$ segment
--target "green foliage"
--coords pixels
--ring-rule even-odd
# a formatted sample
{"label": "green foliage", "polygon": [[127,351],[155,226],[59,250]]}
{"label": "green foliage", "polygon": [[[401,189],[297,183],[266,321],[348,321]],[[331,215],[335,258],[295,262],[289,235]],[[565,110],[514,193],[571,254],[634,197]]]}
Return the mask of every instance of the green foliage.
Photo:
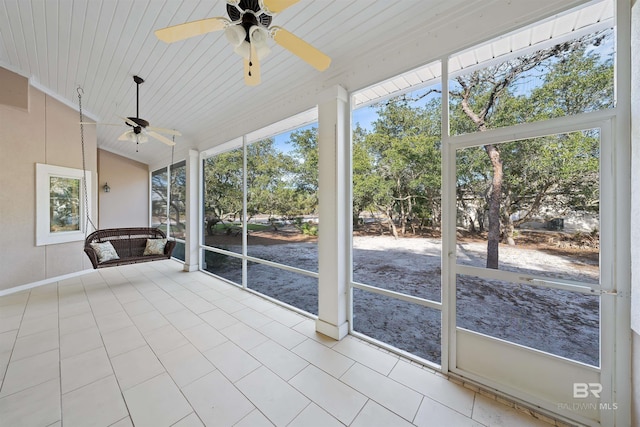
{"label": "green foliage", "polygon": [[[317,147],[317,128],[311,128],[292,132],[287,143],[292,148],[286,149],[278,147],[274,139],[265,139],[248,145],[246,162],[247,170],[247,214],[249,219],[259,215],[266,215],[271,222],[273,228],[278,230],[278,220],[317,213],[318,160]],[[210,223],[209,233],[218,228],[218,221],[233,221],[241,218],[243,195],[243,149],[238,149],[220,154],[205,160],[204,168],[205,190],[205,216]]]}
{"label": "green foliage", "polygon": [[243,153],[242,149],[236,149],[204,160],[204,213],[206,221],[218,221],[228,219],[233,220],[240,217],[242,211],[243,189],[243,178],[242,174],[243,164]]}
{"label": "green foliage", "polygon": [[[613,65],[610,57],[602,57],[595,47],[612,35],[601,32],[458,77],[450,85],[450,132],[454,135],[559,117],[613,107]],[[428,94],[440,91],[437,87],[386,100],[374,105],[377,117],[369,130],[355,124],[352,136],[352,213],[355,226],[362,212],[382,213],[403,232],[406,226],[417,223],[439,225],[441,213],[441,100]],[[497,148],[502,172],[500,214],[503,224],[510,224],[517,212],[521,222],[544,209],[598,212],[599,136],[594,129],[500,144]],[[300,220],[303,216],[318,213],[318,137],[316,127],[292,132],[287,143],[290,149],[284,149],[271,138],[247,146],[247,213],[249,218],[264,214],[277,226],[279,220],[290,219],[304,234],[317,235],[317,226]],[[242,149],[237,149],[205,160],[205,215],[216,220],[237,220],[242,214]],[[473,147],[456,151],[456,190],[459,212],[477,211],[473,225],[483,229],[482,218],[490,202],[495,166],[489,160],[485,147]]]}
{"label": "green foliage", "polygon": [[310,221],[304,222],[302,217],[296,217],[294,221],[295,226],[301,231],[303,235],[312,236],[318,236],[318,226]]}
{"label": "green foliage", "polygon": [[[609,57],[603,58],[595,47],[611,36],[607,32],[593,35],[499,65],[458,77],[451,94],[452,114],[452,132],[457,134],[566,116],[613,107],[613,64]],[[599,134],[595,129],[501,144],[498,148],[503,170],[500,212],[502,225],[510,234],[514,226],[541,212],[542,208],[563,211],[589,211],[597,213],[599,209]],[[457,151],[457,184],[458,202],[461,212],[468,212],[471,204],[483,212],[489,204],[494,168],[481,146]],[[517,212],[519,220],[513,219]]]}
{"label": "green foliage", "polygon": [[403,231],[409,221],[415,217],[422,222],[439,216],[440,208],[441,167],[439,99],[433,100],[422,107],[408,97],[399,97],[376,105],[378,119],[373,122],[373,130],[368,132],[357,125],[353,133],[353,217],[356,224],[361,211],[381,211],[392,221],[397,219]]}

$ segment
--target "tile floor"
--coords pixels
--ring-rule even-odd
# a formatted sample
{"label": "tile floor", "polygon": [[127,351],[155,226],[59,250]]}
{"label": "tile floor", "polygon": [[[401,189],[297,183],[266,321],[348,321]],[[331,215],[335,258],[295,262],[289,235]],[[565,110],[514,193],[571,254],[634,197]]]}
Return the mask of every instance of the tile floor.
{"label": "tile floor", "polygon": [[315,333],[314,321],[200,272],[184,273],[174,260],[107,269],[0,298],[0,426],[153,426],[322,426],[546,426],[550,424],[447,380],[442,376],[350,336],[339,342]]}

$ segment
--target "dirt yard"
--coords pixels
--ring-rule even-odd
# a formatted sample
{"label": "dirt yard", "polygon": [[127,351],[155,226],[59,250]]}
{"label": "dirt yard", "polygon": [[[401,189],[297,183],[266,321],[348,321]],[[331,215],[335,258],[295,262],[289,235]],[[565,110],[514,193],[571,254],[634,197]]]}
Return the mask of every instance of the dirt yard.
{"label": "dirt yard", "polygon": [[[457,326],[597,366],[599,362],[599,297],[460,275],[457,279]],[[439,236],[398,238],[371,233],[362,233],[353,237],[353,275],[354,281],[437,301],[441,300],[441,257]],[[440,311],[354,288],[354,330],[440,364]],[[571,243],[561,244],[566,237],[558,233],[537,232],[521,236],[516,246],[500,245],[500,269],[592,284],[598,284],[598,249]],[[252,232],[248,237],[248,255],[317,272],[317,238],[302,235],[294,230]],[[317,315],[317,279],[260,264],[249,263],[248,272],[248,287]],[[484,267],[487,243],[473,236],[460,236],[457,242],[457,264]],[[237,261],[218,256],[216,262],[209,262],[212,272],[241,284],[241,268]],[[206,244],[237,252],[241,252],[241,235],[208,236]]]}

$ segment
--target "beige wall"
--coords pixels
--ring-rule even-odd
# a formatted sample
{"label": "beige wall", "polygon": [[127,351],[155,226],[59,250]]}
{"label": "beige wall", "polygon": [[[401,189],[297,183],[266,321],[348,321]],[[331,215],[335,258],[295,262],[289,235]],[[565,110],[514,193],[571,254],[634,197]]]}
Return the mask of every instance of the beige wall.
{"label": "beige wall", "polygon": [[[115,154],[104,150],[98,150],[98,166],[99,180],[98,184],[99,204],[99,229],[144,226],[149,226],[149,171],[147,165]],[[108,194],[102,190],[106,182],[112,190]]]}
{"label": "beige wall", "polygon": [[28,79],[21,76],[10,71],[0,67],[0,79],[3,83],[0,93],[0,105],[10,106],[24,110],[28,110],[29,104],[28,106],[29,96],[28,98],[29,84]]}
{"label": "beige wall", "polygon": [[[10,105],[0,103],[0,291],[9,288],[83,270],[92,267],[83,251],[83,241],[36,247],[35,242],[36,212],[35,181],[35,164],[40,163],[82,169],[82,164],[78,112],[30,86],[27,91],[14,91],[15,86],[28,84],[27,79],[0,68],[0,93],[13,90]],[[95,182],[97,140],[94,127],[85,127],[86,164]],[[94,212],[98,211],[94,197]],[[21,96],[28,96],[28,99],[17,99]]]}

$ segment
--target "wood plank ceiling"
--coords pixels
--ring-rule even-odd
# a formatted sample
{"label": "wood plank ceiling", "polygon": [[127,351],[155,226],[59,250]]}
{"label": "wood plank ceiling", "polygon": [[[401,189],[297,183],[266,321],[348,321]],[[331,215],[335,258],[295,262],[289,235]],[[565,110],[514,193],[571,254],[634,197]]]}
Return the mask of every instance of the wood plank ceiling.
{"label": "wood plank ceiling", "polygon": [[[163,27],[213,16],[226,16],[225,2],[206,0],[0,0],[0,65],[30,78],[35,86],[72,105],[77,105],[77,86],[84,89],[83,105],[87,113],[100,123],[111,123],[119,126],[98,125],[98,144],[100,148],[152,165],[166,158],[171,149],[159,142],[151,141],[141,146],[138,153],[134,143],[117,141],[117,137],[127,128],[117,116],[135,116],[135,85],[131,76],[138,75],[147,80],[140,86],[140,116],[148,120],[152,126],[176,129],[184,134],[176,140],[179,150],[191,147],[203,149],[269,124],[265,111],[296,103],[296,99],[337,83],[348,86],[350,69],[361,58],[374,56],[380,48],[395,48],[409,34],[414,34],[429,24],[429,29],[451,25],[462,9],[482,15],[482,8],[502,3],[497,0],[303,0],[274,17],[273,25],[282,26],[326,53],[332,58],[332,66],[322,74],[271,41],[272,52],[261,64],[262,84],[253,88],[244,85],[242,60],[233,51],[222,33],[213,33],[169,45],[157,40],[152,31]],[[560,9],[582,2],[573,0],[561,7],[546,1],[546,7]]]}

